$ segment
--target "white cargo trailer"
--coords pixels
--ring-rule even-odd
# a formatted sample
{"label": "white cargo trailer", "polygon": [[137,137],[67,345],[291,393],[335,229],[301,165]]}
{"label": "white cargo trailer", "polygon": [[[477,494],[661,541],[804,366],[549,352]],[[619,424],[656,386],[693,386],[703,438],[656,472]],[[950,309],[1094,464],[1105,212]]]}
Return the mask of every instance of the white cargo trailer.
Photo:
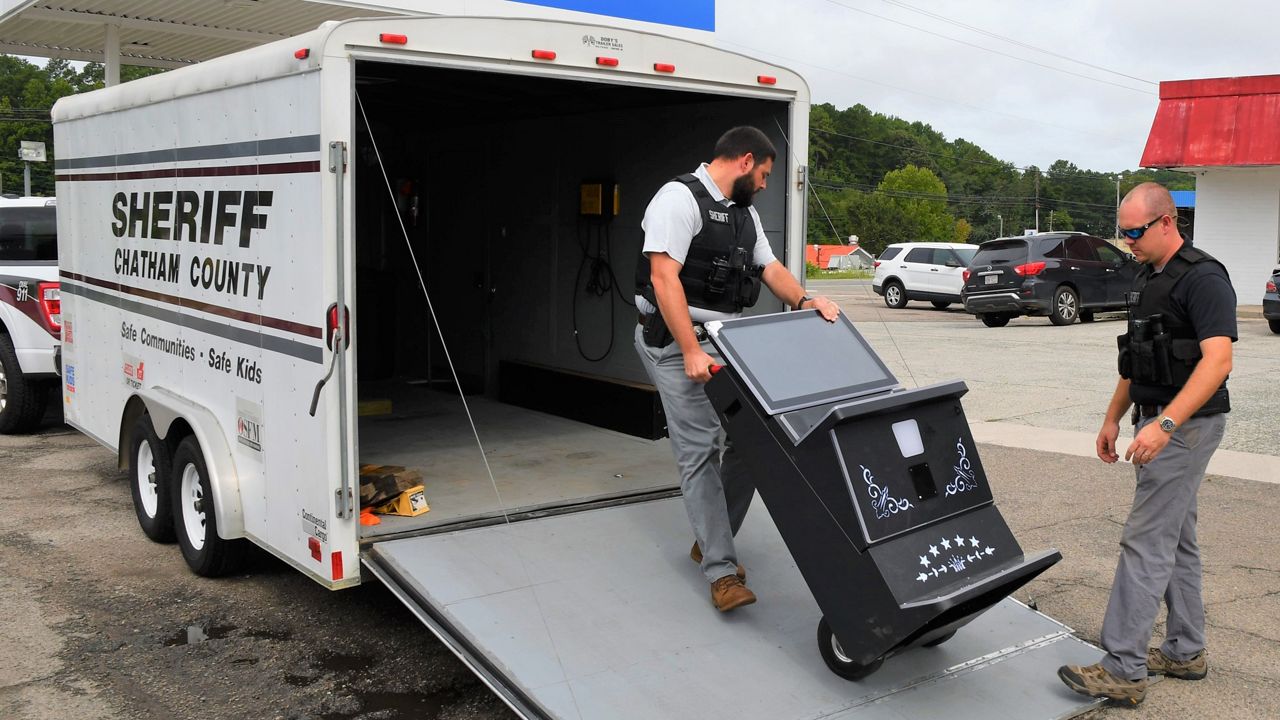
{"label": "white cargo trailer", "polygon": [[[987,669],[1010,658],[1024,673],[1090,652],[1061,625],[1010,602],[947,645],[858,686],[827,673],[812,642],[818,611],[762,508],[755,511],[743,536],[761,605],[726,619],[711,612],[701,575],[687,557],[689,538],[658,402],[630,345],[636,321],[630,295],[644,205],[661,183],[696,166],[727,127],[751,123],[769,134],[780,152],[770,187],[756,202],[775,252],[798,277],[803,263],[808,91],[798,74],[742,55],[641,32],[550,21],[439,17],[354,20],[180,70],[61,100],[54,108],[67,422],[119,453],[144,531],[155,540],[177,540],[191,568],[204,575],[225,574],[251,541],[331,589],[380,578],[507,703],[524,717],[688,717],[732,708],[742,717],[850,717],[888,696],[935,704],[966,682],[1008,685],[1013,713],[1034,701],[1051,717],[1075,711],[1078,701]],[[403,465],[421,471],[431,511],[366,527],[359,522],[358,469],[362,463]]]}

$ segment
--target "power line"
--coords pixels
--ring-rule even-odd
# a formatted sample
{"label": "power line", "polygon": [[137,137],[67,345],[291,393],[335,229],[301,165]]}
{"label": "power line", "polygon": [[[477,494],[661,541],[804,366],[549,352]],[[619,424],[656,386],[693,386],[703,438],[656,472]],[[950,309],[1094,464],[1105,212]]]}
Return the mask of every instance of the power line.
{"label": "power line", "polygon": [[960,106],[983,113],[1005,117],[1023,122],[1041,125],[1082,135],[1104,138],[1103,134],[1084,129],[1055,124],[1041,119],[1022,116],[949,98],[937,96],[885,82],[852,74],[845,71],[817,64],[804,60],[755,47],[732,42],[722,38],[717,40],[718,45],[732,46],[763,56],[769,56],[871,84],[945,103]]}
{"label": "power line", "polygon": [[1150,85],[1157,85],[1158,83],[1061,54],[1009,37],[958,21],[948,17],[896,0],[881,0],[881,1],[937,20],[949,24],[1027,49],[1091,68]]}
{"label": "power line", "polygon": [[1031,60],[946,35],[865,10],[847,5],[837,0],[825,0],[823,1],[851,11],[860,13],[953,42],[987,52],[1057,72],[1139,93],[1155,96],[1153,92],[1067,70]]}

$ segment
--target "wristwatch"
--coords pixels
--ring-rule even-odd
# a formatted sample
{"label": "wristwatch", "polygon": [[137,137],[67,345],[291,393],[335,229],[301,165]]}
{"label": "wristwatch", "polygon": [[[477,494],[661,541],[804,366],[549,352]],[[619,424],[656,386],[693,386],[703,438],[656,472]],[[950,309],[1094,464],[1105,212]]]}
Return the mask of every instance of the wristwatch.
{"label": "wristwatch", "polygon": [[810,300],[814,299],[804,294],[795,305],[792,310],[800,310],[805,302],[812,301]]}
{"label": "wristwatch", "polygon": [[1178,425],[1173,419],[1166,415],[1160,418],[1159,423],[1159,427],[1165,432],[1170,434],[1174,432],[1178,426]]}

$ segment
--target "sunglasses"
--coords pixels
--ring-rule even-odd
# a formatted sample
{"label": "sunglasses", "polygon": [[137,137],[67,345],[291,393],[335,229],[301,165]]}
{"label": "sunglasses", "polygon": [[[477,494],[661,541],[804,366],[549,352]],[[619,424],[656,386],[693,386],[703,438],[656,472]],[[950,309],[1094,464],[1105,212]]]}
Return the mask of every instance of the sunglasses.
{"label": "sunglasses", "polygon": [[1134,228],[1120,228],[1119,233],[1123,236],[1132,240],[1136,240],[1143,236],[1149,228],[1161,221],[1166,215],[1163,214],[1142,226]]}

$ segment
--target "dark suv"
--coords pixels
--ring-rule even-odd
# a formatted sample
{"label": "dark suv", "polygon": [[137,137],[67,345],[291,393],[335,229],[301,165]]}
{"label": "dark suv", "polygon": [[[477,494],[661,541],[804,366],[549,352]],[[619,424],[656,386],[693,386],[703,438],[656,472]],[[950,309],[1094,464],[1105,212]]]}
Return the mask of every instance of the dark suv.
{"label": "dark suv", "polygon": [[966,311],[978,317],[989,327],[1003,327],[1017,315],[1048,316],[1054,325],[1069,325],[1078,318],[1083,322],[1091,322],[1096,311],[1125,310],[1128,292],[1139,265],[1133,258],[1102,239],[1081,233],[1065,232],[996,239],[982,244],[966,271],[962,297]]}
{"label": "dark suv", "polygon": [[1276,288],[1280,283],[1280,268],[1276,268],[1266,286],[1263,301],[1263,317],[1268,321],[1270,330],[1274,333],[1280,334],[1280,291]]}

